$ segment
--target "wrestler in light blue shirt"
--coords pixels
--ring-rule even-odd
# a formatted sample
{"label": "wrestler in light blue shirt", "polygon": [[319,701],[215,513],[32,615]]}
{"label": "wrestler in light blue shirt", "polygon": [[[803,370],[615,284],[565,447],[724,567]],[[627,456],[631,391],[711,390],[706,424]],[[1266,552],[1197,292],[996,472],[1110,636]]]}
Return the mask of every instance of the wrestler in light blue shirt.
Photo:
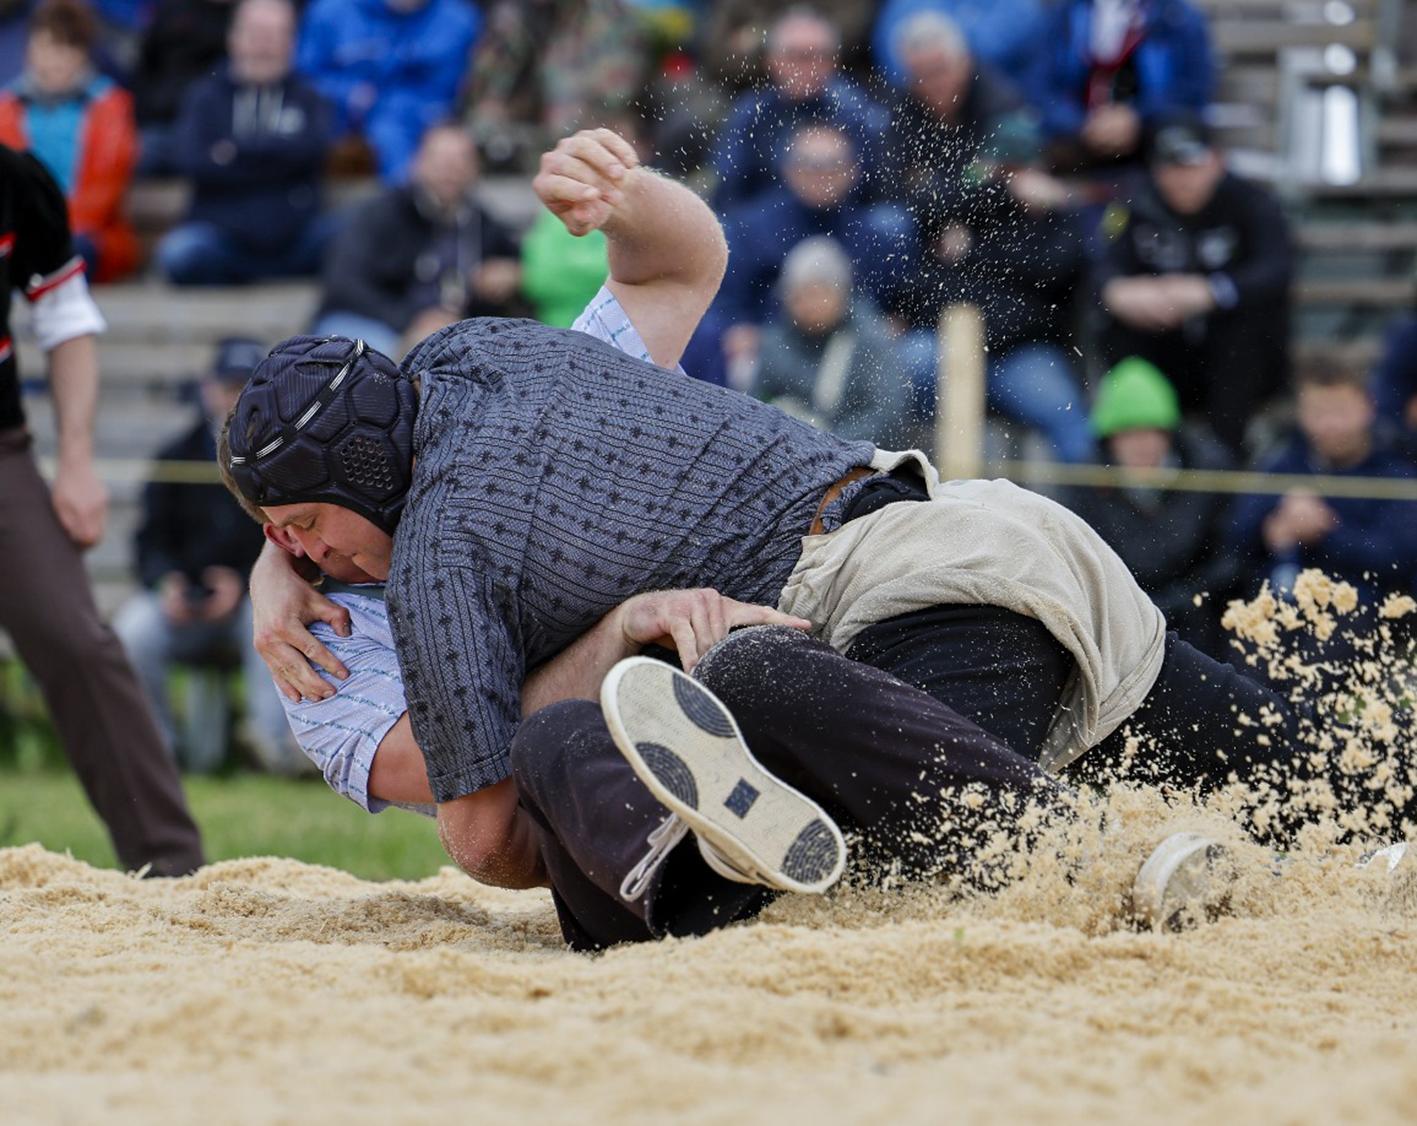
{"label": "wrestler in light blue shirt", "polygon": [[[384,802],[368,794],[369,778],[378,746],[408,708],[381,585],[357,586],[332,585],[328,596],[350,613],[350,637],[340,637],[325,623],[313,623],[310,630],[346,667],[350,676],[342,682],[321,670],[321,674],[335,689],[335,695],[321,701],[302,700],[294,703],[282,696],[292,729],[302,749],[321,771],[330,787],[372,814],[393,804],[432,816],[435,806]],[[601,289],[572,327],[609,344],[631,356],[652,362],[645,344],[619,302],[607,288]]]}

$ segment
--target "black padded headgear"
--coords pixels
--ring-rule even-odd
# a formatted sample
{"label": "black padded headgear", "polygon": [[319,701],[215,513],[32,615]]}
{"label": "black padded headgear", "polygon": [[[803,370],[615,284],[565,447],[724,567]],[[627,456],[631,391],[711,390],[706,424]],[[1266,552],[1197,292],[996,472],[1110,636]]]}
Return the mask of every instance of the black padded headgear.
{"label": "black padded headgear", "polygon": [[349,508],[391,535],[398,523],[410,483],[416,396],[412,384],[388,357],[348,338],[300,336],[281,343],[257,366],[239,399],[228,426],[229,471],[245,498],[257,507],[324,502]]}

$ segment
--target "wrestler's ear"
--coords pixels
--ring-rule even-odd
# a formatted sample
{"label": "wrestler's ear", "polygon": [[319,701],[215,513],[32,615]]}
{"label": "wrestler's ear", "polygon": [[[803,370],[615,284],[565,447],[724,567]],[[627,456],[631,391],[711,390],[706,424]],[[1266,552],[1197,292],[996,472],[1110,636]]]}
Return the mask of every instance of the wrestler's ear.
{"label": "wrestler's ear", "polygon": [[297,558],[304,558],[305,554],[299,543],[288,528],[279,527],[270,522],[266,522],[261,526],[266,539],[288,553]]}

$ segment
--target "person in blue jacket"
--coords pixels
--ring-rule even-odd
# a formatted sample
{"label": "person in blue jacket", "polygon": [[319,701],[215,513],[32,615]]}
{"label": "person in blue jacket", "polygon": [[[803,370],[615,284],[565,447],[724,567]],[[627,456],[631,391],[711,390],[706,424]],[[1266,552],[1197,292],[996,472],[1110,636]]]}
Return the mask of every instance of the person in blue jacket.
{"label": "person in blue jacket", "polygon": [[[1232,519],[1232,542],[1256,564],[1275,589],[1288,590],[1301,569],[1315,567],[1358,588],[1365,604],[1392,592],[1410,592],[1417,569],[1417,502],[1374,498],[1324,496],[1319,490],[1293,489],[1281,496],[1253,495],[1238,498]],[[1366,377],[1359,371],[1331,362],[1316,363],[1298,378],[1298,434],[1258,467],[1271,473],[1369,478],[1417,478],[1417,466],[1386,443],[1376,425],[1376,410]]]}
{"label": "person in blue jacket", "polygon": [[312,87],[291,73],[296,17],[289,0],[242,0],[230,26],[228,63],[215,74],[197,82],[186,97],[176,131],[175,155],[178,170],[190,179],[194,191],[187,219],[164,238],[157,250],[158,265],[169,280],[178,285],[239,284],[271,277],[313,274],[318,270],[331,226],[320,214],[320,185],[330,133],[329,107]]}
{"label": "person in blue jacket", "polygon": [[923,12],[940,13],[955,22],[964,34],[975,59],[1020,83],[1028,79],[1041,39],[1045,5],[1039,0],[885,0],[876,19],[872,35],[872,53],[876,65],[892,85],[905,88],[909,81],[900,34],[914,17]]}
{"label": "person in blue jacket", "polygon": [[829,20],[808,10],[794,9],[785,14],[768,33],[766,63],[771,82],[765,87],[747,91],[735,101],[724,124],[712,161],[718,182],[712,203],[720,213],[768,193],[778,182],[778,167],[796,130],[806,122],[830,123],[848,134],[863,167],[863,189],[879,194],[874,178],[882,166],[881,146],[889,127],[889,114],[866,93],[839,73],[840,31]]}
{"label": "person in blue jacket", "polygon": [[1213,92],[1215,66],[1204,15],[1186,0],[1062,0],[1050,11],[1041,33],[1030,85],[1056,165],[1078,169],[1134,161],[1141,156],[1148,126],[1179,111],[1204,112]]}
{"label": "person in blue jacket", "polygon": [[849,135],[839,127],[807,123],[794,132],[780,172],[781,184],[724,215],[724,228],[730,250],[729,266],[714,307],[724,323],[723,345],[730,369],[753,362],[761,329],[774,309],[775,288],[784,260],[795,245],[815,235],[834,237],[845,249],[856,269],[859,289],[879,307],[894,307],[893,292],[912,276],[911,265],[914,258],[915,226],[909,214],[895,204],[859,202],[859,186],[864,170]]}
{"label": "person in blue jacket", "polygon": [[305,14],[296,66],[335,107],[337,136],[360,135],[374,152],[381,177],[391,183],[403,182],[422,135],[434,124],[451,117],[481,25],[480,10],[465,0],[313,0]]}

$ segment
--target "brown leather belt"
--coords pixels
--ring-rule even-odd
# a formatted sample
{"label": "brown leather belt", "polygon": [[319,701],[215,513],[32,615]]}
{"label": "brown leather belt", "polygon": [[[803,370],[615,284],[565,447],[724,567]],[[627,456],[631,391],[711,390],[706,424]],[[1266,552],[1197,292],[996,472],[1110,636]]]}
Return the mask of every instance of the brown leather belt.
{"label": "brown leather belt", "polygon": [[835,500],[848,485],[865,477],[876,474],[876,470],[866,466],[859,466],[850,470],[835,482],[827,487],[817,508],[809,530],[810,535],[821,535],[824,530],[822,519],[823,513],[830,503]]}

